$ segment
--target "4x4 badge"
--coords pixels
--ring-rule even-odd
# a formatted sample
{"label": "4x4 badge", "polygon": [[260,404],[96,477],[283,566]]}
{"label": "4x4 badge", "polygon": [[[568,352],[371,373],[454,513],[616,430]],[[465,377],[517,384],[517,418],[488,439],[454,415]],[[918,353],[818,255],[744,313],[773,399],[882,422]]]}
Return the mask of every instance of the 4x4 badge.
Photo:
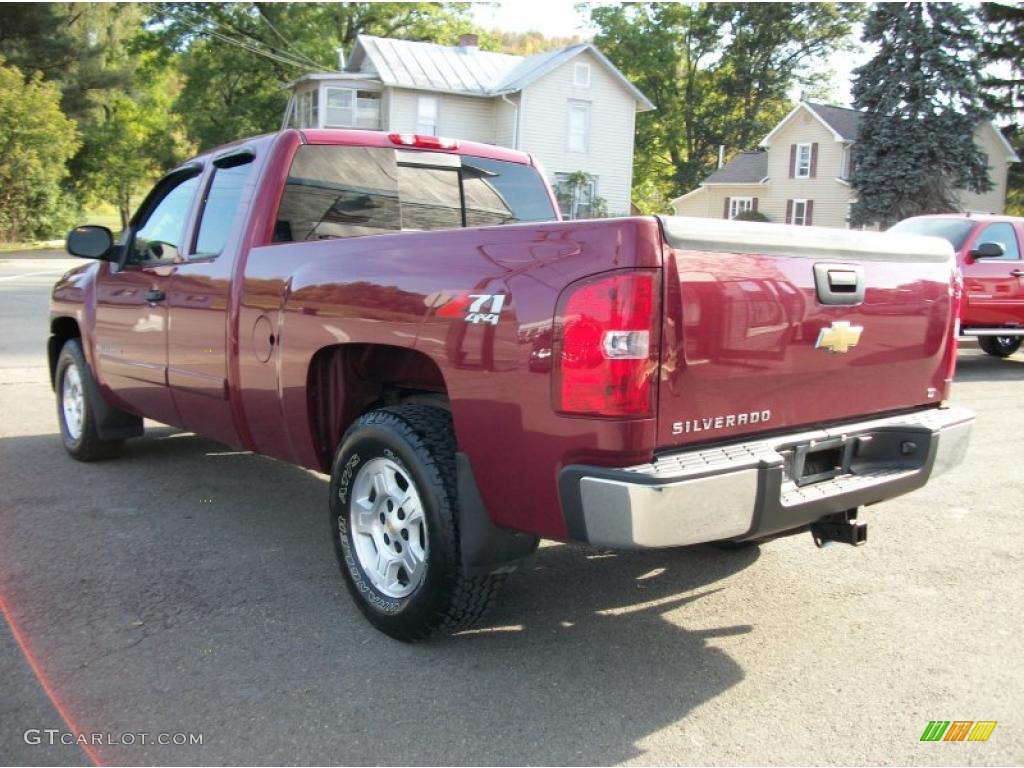
{"label": "4x4 badge", "polygon": [[845,353],[858,344],[863,330],[863,326],[855,326],[846,321],[835,321],[827,328],[821,328],[814,348],[825,349],[834,353]]}
{"label": "4x4 badge", "polygon": [[438,317],[456,318],[463,317],[466,322],[475,324],[482,323],[497,325],[499,321],[505,298],[505,294],[481,294],[464,292],[457,295],[440,307],[436,313]]}

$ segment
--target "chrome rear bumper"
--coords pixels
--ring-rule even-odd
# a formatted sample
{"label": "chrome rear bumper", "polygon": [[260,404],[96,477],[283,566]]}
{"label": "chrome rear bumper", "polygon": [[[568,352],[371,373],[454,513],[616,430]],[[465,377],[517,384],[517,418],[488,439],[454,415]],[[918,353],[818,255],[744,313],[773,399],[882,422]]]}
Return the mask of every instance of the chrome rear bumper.
{"label": "chrome rear bumper", "polygon": [[[963,408],[934,408],[914,413],[777,436],[749,442],[663,455],[651,463],[619,469],[580,465],[566,466],[559,475],[560,495],[570,538],[600,546],[619,548],[672,547],[712,541],[760,538],[805,526],[825,516],[888,499],[913,490],[960,463],[966,452],[975,414]],[[833,475],[813,482],[800,475],[806,456],[826,455],[814,452],[825,451],[838,462]]]}

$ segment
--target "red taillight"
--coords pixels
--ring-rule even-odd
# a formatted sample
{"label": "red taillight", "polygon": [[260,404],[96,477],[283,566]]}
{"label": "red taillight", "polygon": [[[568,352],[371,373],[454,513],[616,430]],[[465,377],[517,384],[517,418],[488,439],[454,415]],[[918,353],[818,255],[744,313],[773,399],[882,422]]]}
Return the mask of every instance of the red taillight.
{"label": "red taillight", "polygon": [[948,353],[949,357],[946,375],[946,380],[951,381],[954,376],[956,367],[958,350],[958,340],[960,333],[964,284],[961,270],[957,268],[954,274],[951,286],[952,333]]}
{"label": "red taillight", "polygon": [[396,133],[389,133],[389,139],[395,144],[427,149],[456,150],[459,146],[459,142],[456,140],[418,134]]}
{"label": "red taillight", "polygon": [[569,287],[561,298],[558,316],[560,325],[555,390],[556,408],[561,412],[586,415],[639,417],[652,415],[657,364],[657,273],[652,271],[631,271],[614,273],[585,280]]}

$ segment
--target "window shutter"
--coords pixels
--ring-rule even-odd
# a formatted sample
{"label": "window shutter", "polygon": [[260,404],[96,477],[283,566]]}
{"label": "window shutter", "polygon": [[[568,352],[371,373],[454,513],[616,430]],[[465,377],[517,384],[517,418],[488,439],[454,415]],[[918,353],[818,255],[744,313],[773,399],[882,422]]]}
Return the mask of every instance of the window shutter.
{"label": "window shutter", "polygon": [[806,205],[805,226],[813,226],[813,210],[814,200],[807,200]]}
{"label": "window shutter", "polygon": [[848,150],[848,160],[847,175],[847,179],[851,179],[853,176],[855,164],[853,146],[851,145]]}
{"label": "window shutter", "polygon": [[758,209],[758,199],[759,198],[755,197],[752,200],[752,211],[757,213]]}
{"label": "window shutter", "polygon": [[789,167],[789,178],[795,178],[795,174],[796,158],[797,149],[796,144],[791,144],[790,158]]}
{"label": "window shutter", "polygon": [[723,214],[723,219],[729,219],[731,197],[724,197]]}
{"label": "window shutter", "polygon": [[786,203],[786,211],[785,224],[792,224],[793,203],[793,199],[789,199]]}
{"label": "window shutter", "polygon": [[810,171],[809,172],[810,178],[816,178],[816,172],[818,156],[818,150],[819,144],[816,142],[812,144],[811,151]]}

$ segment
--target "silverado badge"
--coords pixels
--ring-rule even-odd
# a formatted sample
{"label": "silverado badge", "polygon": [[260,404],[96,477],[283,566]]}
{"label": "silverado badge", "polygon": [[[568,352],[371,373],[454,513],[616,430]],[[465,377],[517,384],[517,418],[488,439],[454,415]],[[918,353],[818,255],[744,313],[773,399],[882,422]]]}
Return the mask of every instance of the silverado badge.
{"label": "silverado badge", "polygon": [[855,326],[846,321],[835,321],[827,328],[821,328],[814,348],[826,349],[834,353],[845,353],[858,344],[863,330],[863,326]]}

